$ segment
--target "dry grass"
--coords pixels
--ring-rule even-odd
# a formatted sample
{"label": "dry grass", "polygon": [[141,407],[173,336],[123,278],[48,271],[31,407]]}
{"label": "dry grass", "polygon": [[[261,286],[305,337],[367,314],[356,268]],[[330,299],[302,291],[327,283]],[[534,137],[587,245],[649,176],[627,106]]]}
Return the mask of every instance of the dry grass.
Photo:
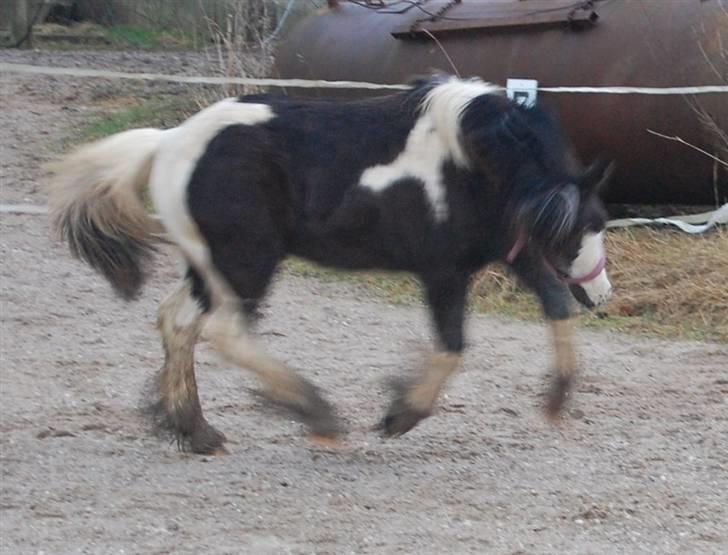
{"label": "dry grass", "polygon": [[[728,230],[722,228],[702,236],[693,236],[664,228],[629,228],[609,231],[606,236],[606,246],[609,256],[608,272],[615,288],[613,298],[601,311],[581,314],[582,324],[590,327],[609,328],[661,337],[728,342]],[[522,290],[502,267],[497,267],[484,271],[475,281],[473,291],[476,306],[482,310],[510,314],[520,318],[531,319],[539,316],[538,305],[531,299],[527,299]]]}
{"label": "dry grass", "polygon": [[[606,240],[609,257],[608,271],[616,292],[609,304],[598,312],[583,311],[579,318],[582,326],[641,334],[662,338],[700,340],[728,343],[728,229],[723,228],[701,236],[692,236],[667,229],[632,228],[609,231]],[[519,319],[534,320],[541,318],[540,309],[533,295],[523,290],[503,265],[493,265],[477,276],[472,285],[471,304],[476,311],[500,314]],[[391,302],[407,304],[420,301],[420,287],[412,277],[378,273],[344,274],[297,260],[287,263],[288,272],[325,279],[350,279],[377,295]]]}
{"label": "dry grass", "polygon": [[[232,78],[259,77],[267,76],[272,66],[275,43],[266,39],[272,30],[275,15],[270,4],[258,0],[227,0],[218,4],[226,10],[227,16],[222,24],[209,17],[205,17],[209,35],[212,39],[215,48],[205,50],[206,58],[206,72],[216,76]],[[226,84],[215,88],[200,88],[195,96],[198,104],[201,108],[221,99],[239,95],[265,92],[259,87],[247,86],[235,84]]]}
{"label": "dry grass", "polygon": [[610,255],[610,274],[615,286],[615,295],[606,313],[620,319],[620,326],[628,330],[645,330],[661,335],[685,337],[728,342],[728,230],[723,228],[702,236],[691,236],[673,230],[640,228],[616,231],[607,234],[607,248]]}

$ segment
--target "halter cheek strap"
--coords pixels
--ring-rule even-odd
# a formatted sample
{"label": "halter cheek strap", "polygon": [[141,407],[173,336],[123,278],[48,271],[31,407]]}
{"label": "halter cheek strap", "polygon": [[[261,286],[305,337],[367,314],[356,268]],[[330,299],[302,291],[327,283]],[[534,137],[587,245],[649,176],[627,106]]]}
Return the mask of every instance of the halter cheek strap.
{"label": "halter cheek strap", "polygon": [[526,234],[520,233],[516,241],[508,253],[506,257],[506,261],[510,264],[515,260],[518,255],[524,248],[528,240]]}

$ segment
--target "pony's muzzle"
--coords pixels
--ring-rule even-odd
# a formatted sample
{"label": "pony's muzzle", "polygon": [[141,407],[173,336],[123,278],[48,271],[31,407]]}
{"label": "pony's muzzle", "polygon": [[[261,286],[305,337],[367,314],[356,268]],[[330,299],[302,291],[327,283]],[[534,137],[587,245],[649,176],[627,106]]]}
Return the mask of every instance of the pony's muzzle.
{"label": "pony's muzzle", "polygon": [[603,273],[590,283],[568,285],[572,294],[578,302],[587,308],[592,309],[599,307],[605,304],[612,297],[613,288],[606,276],[606,272],[601,272]]}

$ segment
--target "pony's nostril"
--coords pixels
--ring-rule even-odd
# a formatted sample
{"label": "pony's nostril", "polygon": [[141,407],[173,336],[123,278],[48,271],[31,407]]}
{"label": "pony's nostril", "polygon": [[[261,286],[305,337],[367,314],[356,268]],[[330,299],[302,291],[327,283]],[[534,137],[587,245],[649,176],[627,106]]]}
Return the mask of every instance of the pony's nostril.
{"label": "pony's nostril", "polygon": [[608,290],[606,292],[599,296],[598,300],[596,304],[600,306],[604,304],[611,298],[613,290],[614,289],[610,286]]}

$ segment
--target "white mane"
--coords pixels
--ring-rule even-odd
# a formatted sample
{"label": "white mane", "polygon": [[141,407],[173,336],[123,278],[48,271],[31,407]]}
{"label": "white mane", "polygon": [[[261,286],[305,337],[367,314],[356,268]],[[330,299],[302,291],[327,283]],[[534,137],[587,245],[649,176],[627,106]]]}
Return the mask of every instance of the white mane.
{"label": "white mane", "polygon": [[435,129],[456,163],[462,167],[468,167],[468,161],[460,140],[460,121],[464,110],[473,99],[484,94],[501,94],[498,86],[475,79],[464,80],[452,77],[445,82],[434,87],[426,96],[422,103],[423,112],[430,116]]}

